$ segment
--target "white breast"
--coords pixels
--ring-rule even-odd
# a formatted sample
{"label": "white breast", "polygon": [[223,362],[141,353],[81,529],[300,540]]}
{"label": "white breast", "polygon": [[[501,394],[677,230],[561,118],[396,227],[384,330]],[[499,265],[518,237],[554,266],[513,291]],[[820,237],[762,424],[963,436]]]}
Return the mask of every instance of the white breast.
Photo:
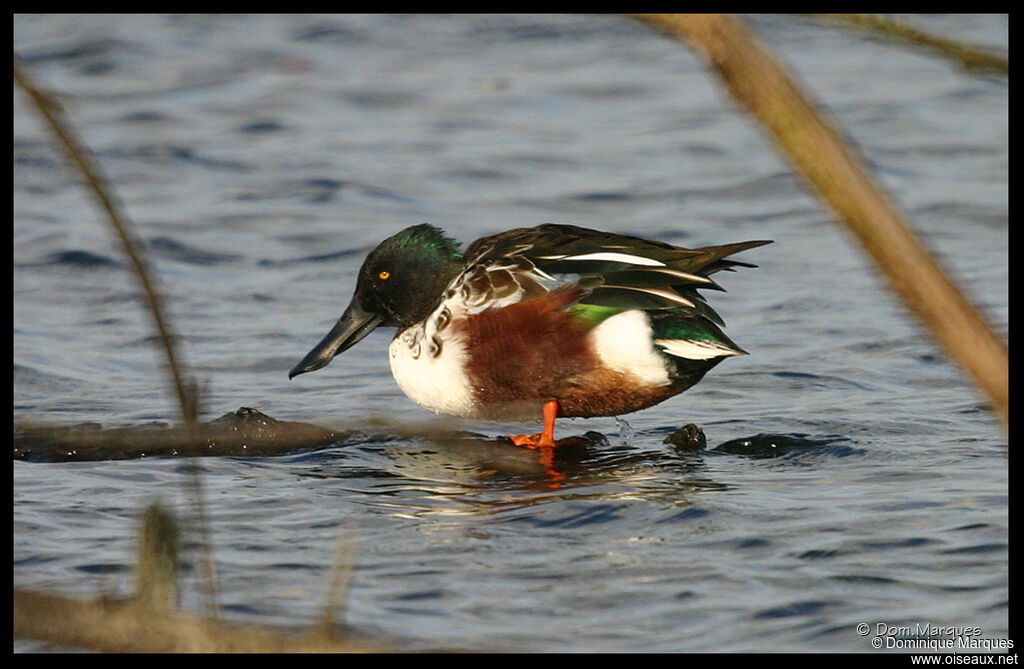
{"label": "white breast", "polygon": [[458,337],[451,337],[451,332],[445,332],[449,337],[444,340],[439,353],[435,354],[435,346],[422,327],[415,326],[398,333],[389,348],[392,373],[399,386],[410,399],[438,413],[463,417],[473,416],[475,409],[472,388],[464,370],[465,348]]}

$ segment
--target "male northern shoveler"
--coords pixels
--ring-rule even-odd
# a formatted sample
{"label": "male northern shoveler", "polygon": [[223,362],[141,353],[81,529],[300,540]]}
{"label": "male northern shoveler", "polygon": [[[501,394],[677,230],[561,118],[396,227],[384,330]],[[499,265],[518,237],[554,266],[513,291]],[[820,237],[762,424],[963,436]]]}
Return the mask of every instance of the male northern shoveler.
{"label": "male northern shoveler", "polygon": [[438,228],[426,224],[410,227],[387,239],[369,254],[360,270],[353,299],[333,328],[290,372],[288,378],[323,367],[380,325],[399,328],[390,346],[391,369],[398,384],[412,400],[441,414],[492,420],[545,420],[543,433],[512,438],[518,445],[553,448],[555,416],[582,417],[622,415],[652,406],[691,387],[725,357],[746,354],[721,331],[722,321],[697,290],[721,289],[709,276],[720,270],[752,264],[727,259],[730,255],[771,242],[753,241],[694,249],[567,225],[550,224],[508,231],[474,241],[464,252]]}

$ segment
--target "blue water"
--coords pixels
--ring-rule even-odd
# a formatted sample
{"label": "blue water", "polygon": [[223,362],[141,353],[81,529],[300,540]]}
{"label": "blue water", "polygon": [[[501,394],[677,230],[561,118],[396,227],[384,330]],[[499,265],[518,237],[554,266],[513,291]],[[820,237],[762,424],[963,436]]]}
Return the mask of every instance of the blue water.
{"label": "blue water", "polygon": [[[1008,454],[1006,433],[968,377],[948,362],[867,259],[689,49],[626,19],[606,16],[18,16],[14,20],[15,50],[61,99],[147,242],[190,368],[204,386],[204,420],[250,405],[274,417],[361,431],[331,447],[274,458],[206,458],[200,463],[224,617],[273,625],[309,624],[320,615],[339,538],[354,561],[341,618],[351,630],[401,647],[539,651],[873,651],[857,624],[978,626],[989,639],[1008,636]],[[456,428],[493,436],[537,426],[460,422],[435,416],[405,398],[390,377],[386,353],[390,332],[379,330],[324,370],[289,381],[286,373],[322,336],[347,304],[362,257],[383,238],[412,223],[433,222],[461,240],[551,221],[637,234],[689,246],[768,238],[776,243],[743,255],[759,267],[719,276],[728,293],[708,295],[747,357],[726,360],[688,393],[630,417],[560,422],[560,435],[604,434],[569,464],[565,484],[553,489],[528,452],[431,440],[431,430]],[[850,137],[918,233],[1001,334],[1008,336],[1008,86],[1004,79],[967,73],[927,53],[797,17],[765,16],[746,19]],[[135,285],[97,210],[17,91],[14,106],[14,417],[18,421],[115,427],[178,419]],[[183,461],[149,457],[137,461],[13,464],[14,584],[83,597],[131,591],[137,517],[148,502],[161,499],[187,525],[191,517]],[[939,34],[1007,49],[1007,16],[928,15],[911,20]],[[709,450],[682,454],[662,440],[687,422],[702,426]],[[185,572],[182,607],[199,612],[203,596],[194,570]],[[16,650],[52,648],[19,640]]]}

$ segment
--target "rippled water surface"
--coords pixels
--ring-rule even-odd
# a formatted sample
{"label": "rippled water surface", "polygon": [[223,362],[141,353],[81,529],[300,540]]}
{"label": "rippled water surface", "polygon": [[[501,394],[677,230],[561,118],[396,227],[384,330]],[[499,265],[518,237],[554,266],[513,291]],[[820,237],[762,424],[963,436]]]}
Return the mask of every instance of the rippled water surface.
{"label": "rippled water surface", "polygon": [[[968,378],[950,363],[893,296],[872,264],[833,222],[753,123],[738,112],[692,51],[624,18],[598,16],[318,16],[192,17],[15,16],[15,49],[63,102],[149,246],[190,366],[204,385],[204,420],[249,405],[277,418],[358,430],[333,446],[270,458],[204,458],[201,464],[223,615],[273,625],[308,623],[319,615],[339,536],[355,542],[343,620],[362,635],[392,638],[399,647],[578,651],[871,650],[857,623],[976,625],[993,638],[1008,636],[1008,468],[1006,434]],[[638,234],[690,246],[769,238],[776,243],[744,254],[759,267],[720,276],[727,293],[708,295],[749,357],[728,359],[685,395],[625,418],[564,421],[561,434],[600,433],[561,464],[567,479],[554,488],[529,452],[483,443],[431,439],[434,429],[466,429],[491,437],[536,426],[461,423],[434,416],[405,398],[388,374],[388,331],[377,331],[322,371],[289,382],[286,372],[324,334],[347,304],[362,257],[382,238],[412,223],[433,222],[464,242],[508,228],[552,221]],[[1001,334],[1008,335],[1008,89],[1005,81],[966,72],[926,53],[793,17],[751,17],[749,24],[831,111],[918,231]],[[177,419],[132,277],[95,208],[20,95],[14,94],[14,417],[39,423],[127,426]],[[171,457],[121,461],[14,463],[14,585],[83,596],[130,591],[137,516],[154,499],[190,519],[183,461]],[[1006,16],[926,16],[915,21],[946,36],[1007,48]],[[687,422],[702,426],[709,449],[684,453],[663,440]],[[183,575],[183,607],[202,608],[196,575]]]}

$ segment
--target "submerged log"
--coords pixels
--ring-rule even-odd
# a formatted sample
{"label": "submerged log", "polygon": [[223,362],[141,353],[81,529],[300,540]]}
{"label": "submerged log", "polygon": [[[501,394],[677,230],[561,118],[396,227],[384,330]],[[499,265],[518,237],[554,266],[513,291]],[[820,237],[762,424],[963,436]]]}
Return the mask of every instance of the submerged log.
{"label": "submerged log", "polygon": [[35,461],[83,461],[133,459],[156,456],[255,456],[280,455],[326,445],[344,439],[349,434],[306,423],[277,420],[255,409],[244,407],[210,422],[186,426],[155,425],[105,429],[94,423],[66,426],[34,426],[23,424],[14,428],[14,458]]}

